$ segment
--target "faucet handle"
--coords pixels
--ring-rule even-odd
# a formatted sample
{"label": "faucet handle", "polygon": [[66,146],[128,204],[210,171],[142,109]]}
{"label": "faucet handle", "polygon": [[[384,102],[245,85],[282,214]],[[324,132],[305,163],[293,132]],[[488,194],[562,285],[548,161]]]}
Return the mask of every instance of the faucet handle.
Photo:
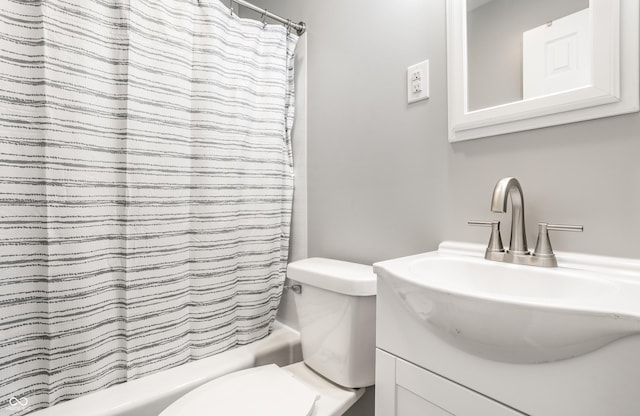
{"label": "faucet handle", "polygon": [[500,228],[500,221],[487,221],[469,220],[468,225],[476,226],[491,227],[491,233],[489,242],[486,251],[486,255],[489,255],[489,253],[500,253],[505,251],[502,241],[501,237]]}
{"label": "faucet handle", "polygon": [[553,258],[555,256],[549,238],[548,231],[564,231],[583,232],[583,225],[566,225],[542,223],[538,223],[538,237],[535,249],[532,256]]}
{"label": "faucet handle", "polygon": [[547,230],[552,231],[566,231],[583,232],[584,227],[581,225],[571,225],[553,224],[539,223],[539,225],[545,224],[547,228]]}

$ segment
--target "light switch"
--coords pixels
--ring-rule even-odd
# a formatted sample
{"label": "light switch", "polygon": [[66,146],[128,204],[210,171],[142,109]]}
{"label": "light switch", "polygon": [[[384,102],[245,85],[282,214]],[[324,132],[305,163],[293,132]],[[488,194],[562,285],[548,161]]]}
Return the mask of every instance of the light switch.
{"label": "light switch", "polygon": [[407,85],[408,103],[412,103],[417,101],[424,100],[429,98],[429,60],[424,61],[411,66],[407,69]]}

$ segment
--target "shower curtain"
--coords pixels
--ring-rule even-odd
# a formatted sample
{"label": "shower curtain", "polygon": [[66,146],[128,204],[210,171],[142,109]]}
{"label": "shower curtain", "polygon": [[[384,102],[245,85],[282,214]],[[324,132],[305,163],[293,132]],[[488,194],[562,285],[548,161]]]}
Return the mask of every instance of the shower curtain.
{"label": "shower curtain", "polygon": [[268,334],[279,303],[286,266],[293,186],[290,132],[293,120],[293,51],[297,38],[283,27],[239,18],[217,0],[2,0],[0,7],[0,416],[21,414],[260,339]]}

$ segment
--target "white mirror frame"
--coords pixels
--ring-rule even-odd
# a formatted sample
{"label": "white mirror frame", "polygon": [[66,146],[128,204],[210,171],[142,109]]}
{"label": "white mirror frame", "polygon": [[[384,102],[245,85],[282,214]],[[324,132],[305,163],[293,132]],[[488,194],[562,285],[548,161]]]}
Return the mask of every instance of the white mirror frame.
{"label": "white mirror frame", "polygon": [[472,111],[468,111],[467,65],[466,0],[447,0],[447,33],[449,119],[449,141],[454,142],[605,117],[639,111],[639,65],[639,0],[590,0],[593,51],[592,58],[592,85],[553,94]]}

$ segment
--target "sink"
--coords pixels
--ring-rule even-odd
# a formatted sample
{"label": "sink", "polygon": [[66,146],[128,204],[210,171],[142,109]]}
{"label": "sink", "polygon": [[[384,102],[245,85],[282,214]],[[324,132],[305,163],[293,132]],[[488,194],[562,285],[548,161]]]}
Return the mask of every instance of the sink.
{"label": "sink", "polygon": [[419,320],[425,329],[456,348],[485,359],[509,363],[530,364],[556,361],[579,356],[596,350],[623,337],[640,333],[640,267],[637,260],[620,259],[564,253],[558,253],[559,268],[542,268],[488,261],[482,258],[484,248],[479,245],[444,242],[438,251],[377,263],[373,267],[378,276],[392,287],[394,294],[415,319]]}
{"label": "sink", "polygon": [[488,261],[482,259],[446,257],[430,255],[416,260],[409,265],[409,274],[399,277],[408,280],[417,280],[433,289],[463,295],[473,292],[474,296],[506,300],[520,298],[524,301],[534,302],[540,300],[595,297],[616,290],[618,286],[604,280],[593,277],[578,275],[573,271],[527,267]]}

